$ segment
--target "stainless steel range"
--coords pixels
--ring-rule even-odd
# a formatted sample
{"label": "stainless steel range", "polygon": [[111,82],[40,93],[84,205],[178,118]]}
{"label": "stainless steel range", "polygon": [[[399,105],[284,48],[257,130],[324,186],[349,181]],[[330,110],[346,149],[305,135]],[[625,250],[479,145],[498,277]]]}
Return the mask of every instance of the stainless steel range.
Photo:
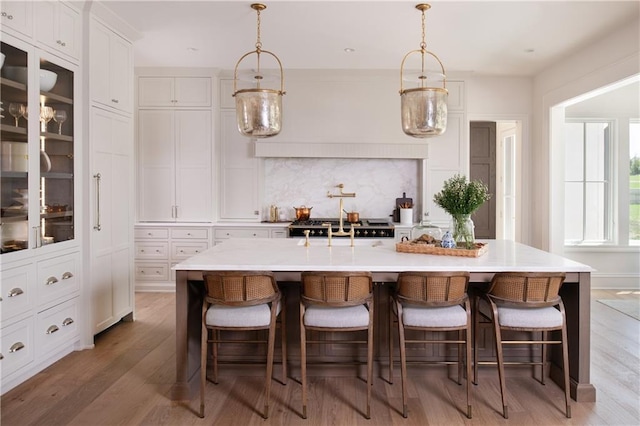
{"label": "stainless steel range", "polygon": [[[355,238],[395,238],[395,233],[394,224],[385,219],[363,219],[358,222],[352,224],[346,221],[343,224],[343,230],[348,233],[353,225],[354,233]],[[327,237],[329,225],[331,227],[335,238],[349,237],[347,236],[338,236],[334,234],[339,230],[340,219],[312,219],[304,221],[293,221],[289,227],[288,237],[305,237],[304,231],[309,230],[309,237]]]}

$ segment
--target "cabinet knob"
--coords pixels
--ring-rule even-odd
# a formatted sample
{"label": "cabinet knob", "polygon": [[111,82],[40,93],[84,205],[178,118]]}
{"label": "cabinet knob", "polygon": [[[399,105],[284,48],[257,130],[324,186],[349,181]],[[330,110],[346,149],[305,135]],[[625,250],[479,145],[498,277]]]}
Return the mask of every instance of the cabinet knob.
{"label": "cabinet knob", "polygon": [[63,47],[67,46],[66,45],[66,43],[60,40],[58,40],[55,42]]}

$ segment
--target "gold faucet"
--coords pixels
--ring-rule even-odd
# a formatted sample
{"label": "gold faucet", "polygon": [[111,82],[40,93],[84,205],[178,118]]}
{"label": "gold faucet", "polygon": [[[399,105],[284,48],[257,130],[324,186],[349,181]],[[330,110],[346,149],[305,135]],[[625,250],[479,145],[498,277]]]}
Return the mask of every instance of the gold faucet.
{"label": "gold faucet", "polygon": [[[343,213],[344,209],[343,204],[343,199],[348,197],[355,198],[357,193],[349,193],[343,192],[344,184],[341,183],[336,187],[340,189],[340,194],[332,194],[329,190],[326,195],[330,198],[340,198],[339,207],[339,230],[333,235],[340,236],[344,236],[351,235],[353,232],[354,224],[351,225],[351,232],[344,231],[343,226]],[[331,230],[331,226],[329,226],[329,235],[332,235]],[[329,237],[329,245],[331,245],[331,237]],[[352,247],[353,245],[353,236],[352,239]]]}
{"label": "gold faucet", "polygon": [[304,230],[305,240],[305,247],[309,247],[310,245],[309,238],[310,230]]}

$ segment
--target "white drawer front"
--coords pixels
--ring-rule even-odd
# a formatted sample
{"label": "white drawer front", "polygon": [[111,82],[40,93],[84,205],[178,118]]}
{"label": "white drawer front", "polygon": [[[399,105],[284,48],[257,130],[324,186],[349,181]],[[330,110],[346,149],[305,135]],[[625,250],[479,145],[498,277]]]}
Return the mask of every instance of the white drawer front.
{"label": "white drawer front", "polygon": [[1,290],[1,303],[0,307],[1,315],[1,319],[3,322],[12,317],[22,313],[28,312],[34,306],[34,293],[31,289],[30,283],[35,279],[33,265],[28,265],[5,270],[1,272],[2,277],[0,286]]}
{"label": "white drawer front", "polygon": [[270,237],[273,238],[286,238],[288,234],[287,230],[275,229],[274,229],[270,231]]}
{"label": "white drawer front", "polygon": [[269,229],[216,229],[215,232],[215,239],[238,238],[269,238]]}
{"label": "white drawer front", "polygon": [[37,280],[36,288],[39,306],[70,295],[79,290],[80,283],[78,254],[70,254],[46,260],[38,263]]}
{"label": "white drawer front", "polygon": [[171,231],[171,237],[174,239],[209,239],[209,228],[172,228]]}
{"label": "white drawer front", "polygon": [[135,228],[134,233],[135,239],[168,239],[169,235],[169,228],[164,228],[145,227],[141,228]]}
{"label": "white drawer front", "polygon": [[2,368],[2,378],[7,377],[16,371],[30,363],[34,360],[33,328],[34,324],[33,317],[24,320],[8,326],[0,330],[0,353],[2,357],[0,361]]}
{"label": "white drawer front", "polygon": [[208,249],[208,243],[206,242],[195,243],[187,242],[172,242],[172,259],[185,259],[200,253]]}
{"label": "white drawer front", "polygon": [[154,243],[150,242],[136,242],[135,246],[136,254],[136,258],[141,259],[168,259],[168,244],[165,242],[158,242]]}
{"label": "white drawer front", "polygon": [[156,263],[136,263],[135,270],[135,275],[136,281],[167,281],[169,277],[169,269],[168,264]]}
{"label": "white drawer front", "polygon": [[36,321],[36,352],[38,357],[50,354],[52,350],[60,349],[65,344],[69,344],[79,336],[78,298],[73,299],[53,307],[38,314]]}

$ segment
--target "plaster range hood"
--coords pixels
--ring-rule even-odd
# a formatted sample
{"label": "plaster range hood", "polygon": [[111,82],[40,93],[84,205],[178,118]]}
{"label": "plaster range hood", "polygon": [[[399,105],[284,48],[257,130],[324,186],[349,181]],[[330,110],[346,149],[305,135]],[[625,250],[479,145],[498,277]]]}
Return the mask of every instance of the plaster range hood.
{"label": "plaster range hood", "polygon": [[399,159],[427,159],[429,143],[437,143],[437,137],[428,142],[406,136],[402,131],[400,119],[400,97],[398,91],[398,73],[394,70],[373,71],[367,70],[288,70],[285,82],[286,95],[283,99],[283,116],[282,129],[279,135],[255,142],[255,156],[261,157],[324,158],[376,158]]}

